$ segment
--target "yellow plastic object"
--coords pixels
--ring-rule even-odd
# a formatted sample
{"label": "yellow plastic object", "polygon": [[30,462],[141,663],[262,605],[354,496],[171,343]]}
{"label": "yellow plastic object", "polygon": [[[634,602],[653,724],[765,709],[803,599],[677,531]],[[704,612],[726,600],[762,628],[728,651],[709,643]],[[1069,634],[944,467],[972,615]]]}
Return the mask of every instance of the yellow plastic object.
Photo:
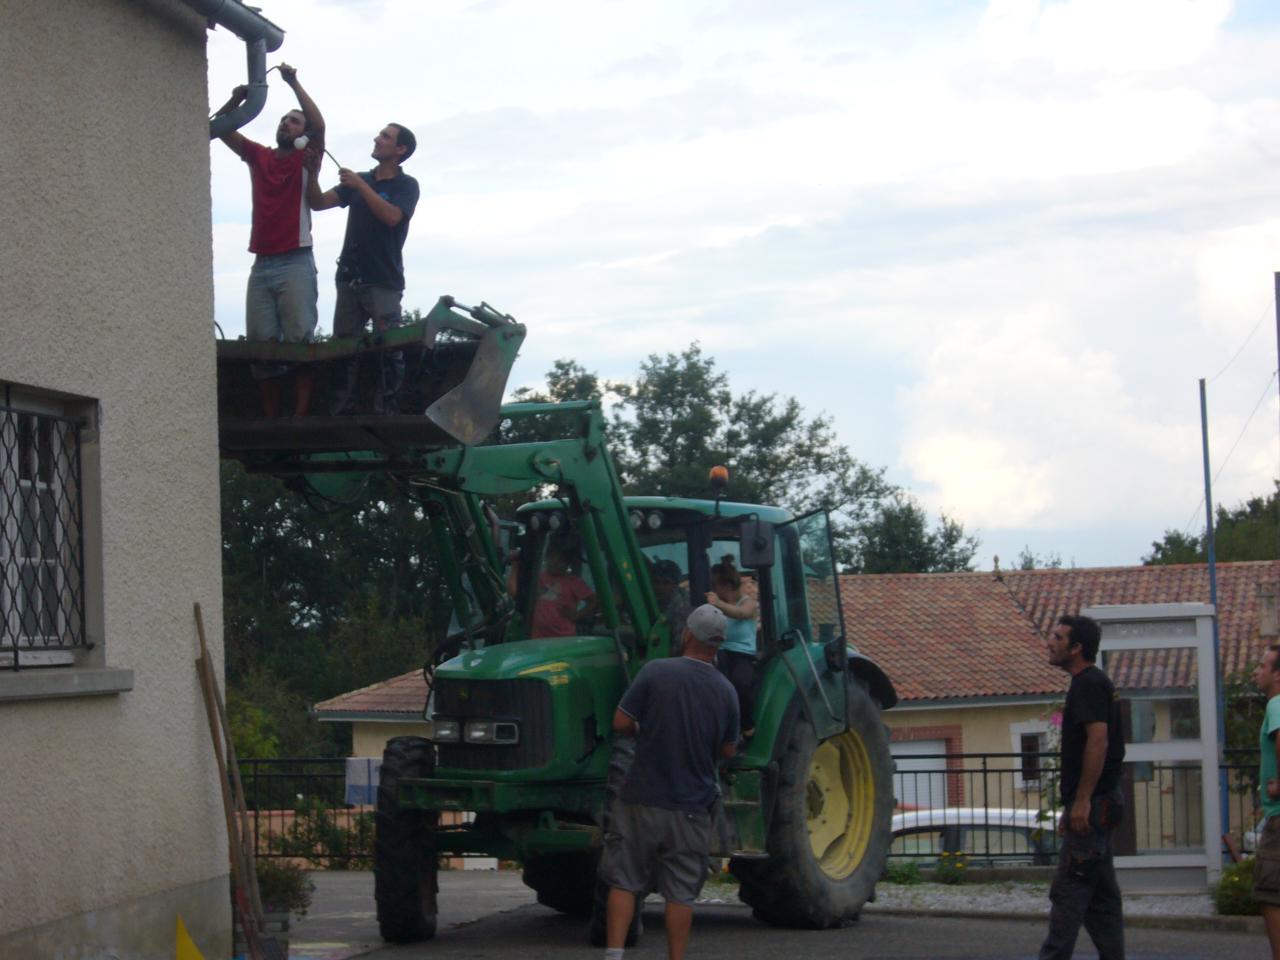
{"label": "yellow plastic object", "polygon": [[189,934],[181,917],[179,916],[176,923],[176,960],[205,960],[204,956],[195,944]]}
{"label": "yellow plastic object", "polygon": [[865,856],[873,827],[874,796],[875,786],[870,756],[860,736],[851,730],[836,735],[822,743],[813,755],[806,787],[807,826],[812,853],[825,875],[837,880],[847,877],[855,870]]}

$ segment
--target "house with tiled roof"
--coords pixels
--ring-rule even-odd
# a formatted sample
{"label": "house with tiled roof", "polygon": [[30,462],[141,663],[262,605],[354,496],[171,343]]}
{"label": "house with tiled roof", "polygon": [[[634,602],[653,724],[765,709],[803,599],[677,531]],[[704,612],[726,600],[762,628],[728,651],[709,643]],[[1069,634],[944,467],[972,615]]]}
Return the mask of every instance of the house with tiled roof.
{"label": "house with tiled roof", "polygon": [[[1208,602],[1211,593],[1206,564],[932,574],[899,574],[841,577],[846,636],[890,674],[901,699],[885,716],[898,769],[897,796],[902,806],[974,805],[1046,806],[1052,797],[1041,795],[1037,752],[1055,747],[1054,716],[1060,709],[1069,678],[1046,662],[1044,638],[1061,615],[1095,607]],[[1196,677],[1192,652],[1186,649],[1114,653],[1104,664],[1123,699],[1131,742],[1197,735]],[[1224,674],[1246,671],[1260,653],[1263,598],[1280,584],[1280,561],[1221,563],[1217,567],[1220,656]],[[1165,797],[1153,812],[1134,819],[1150,820],[1151,846],[1191,844],[1195,838],[1174,836],[1184,825],[1197,823],[1194,801],[1190,780],[1200,774],[1179,768],[1153,771],[1138,767],[1134,776],[1154,778],[1139,791]],[[960,759],[959,754],[1006,754],[1002,757]],[[986,775],[978,768],[1007,770],[1003,775]]]}
{"label": "house with tiled roof", "polygon": [[428,690],[422,669],[416,669],[400,676],[349,692],[316,704],[311,712],[322,722],[351,722],[353,735],[352,755],[358,757],[381,757],[385,743],[393,737],[410,735],[423,736],[426,729],[424,714]]}

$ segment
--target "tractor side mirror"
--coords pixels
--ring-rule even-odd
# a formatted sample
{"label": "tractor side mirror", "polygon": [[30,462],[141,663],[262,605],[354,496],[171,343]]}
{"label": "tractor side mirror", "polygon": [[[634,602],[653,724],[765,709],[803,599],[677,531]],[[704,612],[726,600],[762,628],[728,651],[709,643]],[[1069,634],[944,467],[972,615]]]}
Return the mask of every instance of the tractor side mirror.
{"label": "tractor side mirror", "polygon": [[761,520],[757,517],[746,517],[740,524],[740,562],[742,567],[752,569],[770,567],[774,562],[774,527],[772,523]]}

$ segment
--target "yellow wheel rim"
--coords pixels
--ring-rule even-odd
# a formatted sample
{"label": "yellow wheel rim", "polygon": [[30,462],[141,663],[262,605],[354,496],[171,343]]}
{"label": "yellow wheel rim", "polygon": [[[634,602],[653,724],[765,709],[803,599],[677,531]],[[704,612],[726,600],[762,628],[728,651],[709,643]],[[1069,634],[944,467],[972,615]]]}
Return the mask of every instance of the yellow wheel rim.
{"label": "yellow wheel rim", "polygon": [[853,872],[865,856],[873,827],[875,787],[871,760],[862,738],[851,730],[830,738],[819,745],[812,758],[805,790],[806,818],[811,850],[822,871],[833,879],[843,879]]}

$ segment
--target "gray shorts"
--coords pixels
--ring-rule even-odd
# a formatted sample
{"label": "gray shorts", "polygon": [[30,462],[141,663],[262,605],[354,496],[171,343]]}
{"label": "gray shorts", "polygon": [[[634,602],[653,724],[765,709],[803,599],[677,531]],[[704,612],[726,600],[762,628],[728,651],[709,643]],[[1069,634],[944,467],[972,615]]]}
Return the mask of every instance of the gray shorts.
{"label": "gray shorts", "polygon": [[1255,850],[1253,898],[1257,903],[1269,906],[1280,906],[1280,814],[1267,819]]}
{"label": "gray shorts", "polygon": [[711,818],[709,813],[677,811],[628,803],[617,799],[611,809],[609,828],[604,837],[604,846],[599,876],[606,885],[641,895],[655,889],[669,902],[690,904],[697,898],[707,877],[711,836]]}
{"label": "gray shorts", "polygon": [[334,335],[338,337],[359,337],[368,323],[372,322],[373,330],[377,332],[400,326],[402,317],[401,304],[403,292],[391,288],[366,284],[338,283],[336,291],[334,323]]}

